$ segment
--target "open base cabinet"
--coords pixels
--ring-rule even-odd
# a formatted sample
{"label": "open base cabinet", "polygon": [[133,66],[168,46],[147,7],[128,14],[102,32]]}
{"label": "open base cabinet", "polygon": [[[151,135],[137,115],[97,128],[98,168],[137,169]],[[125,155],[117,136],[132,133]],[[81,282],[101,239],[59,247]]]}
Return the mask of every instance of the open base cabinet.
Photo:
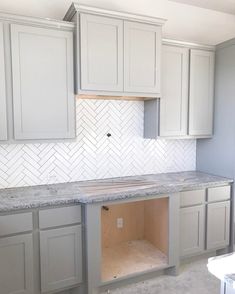
{"label": "open base cabinet", "polygon": [[114,204],[107,207],[103,207],[101,213],[102,235],[102,281],[106,282],[110,281],[137,273],[145,272],[167,266],[168,262],[168,235],[169,204],[168,198],[155,199],[118,204]]}

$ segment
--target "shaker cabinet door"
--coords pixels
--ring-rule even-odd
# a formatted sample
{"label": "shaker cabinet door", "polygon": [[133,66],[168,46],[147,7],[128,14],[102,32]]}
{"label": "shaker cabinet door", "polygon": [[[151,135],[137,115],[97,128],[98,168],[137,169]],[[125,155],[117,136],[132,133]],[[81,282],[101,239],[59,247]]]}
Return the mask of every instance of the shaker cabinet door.
{"label": "shaker cabinet door", "polygon": [[211,136],[213,131],[213,111],[214,89],[214,52],[192,49],[190,55],[190,81],[189,104],[189,135],[196,136]]}
{"label": "shaker cabinet door", "polygon": [[160,109],[160,136],[186,136],[188,128],[188,92],[189,70],[189,49],[180,47],[163,45],[162,62],[162,95]]}
{"label": "shaker cabinet door", "polygon": [[161,42],[161,27],[157,26],[133,22],[124,21],[124,92],[145,93],[155,93],[156,97],[159,96],[160,90],[160,64]]}
{"label": "shaker cabinet door", "polygon": [[223,248],[229,245],[229,240],[230,234],[229,230],[230,226],[230,201],[224,201],[226,202],[221,202],[208,204],[207,209],[207,249],[216,249]]}
{"label": "shaker cabinet door", "polygon": [[37,27],[12,24],[11,29],[12,70],[13,80],[13,100],[14,122],[14,139],[63,139],[75,137],[75,105],[73,79],[73,33],[69,32]]}
{"label": "shaker cabinet door", "polygon": [[76,225],[78,226],[74,226],[49,230],[43,231],[40,232],[40,249],[41,271],[41,288],[43,293],[62,289],[76,285],[82,282],[82,246],[81,225]]}
{"label": "shaker cabinet door", "polygon": [[0,141],[5,140],[7,140],[7,118],[6,99],[6,81],[5,70],[4,43],[3,23],[0,23]]}
{"label": "shaker cabinet door", "polygon": [[183,208],[180,209],[180,257],[191,255],[198,253],[203,252],[204,248],[205,234],[205,209],[204,205],[200,205],[202,206],[198,206]]}
{"label": "shaker cabinet door", "polygon": [[0,239],[0,294],[33,294],[33,246],[32,237],[31,233],[26,235],[21,235],[5,238]]}
{"label": "shaker cabinet door", "polygon": [[123,21],[110,18],[85,14],[81,14],[80,19],[81,31],[80,29],[81,39],[81,90],[102,91],[123,91]]}

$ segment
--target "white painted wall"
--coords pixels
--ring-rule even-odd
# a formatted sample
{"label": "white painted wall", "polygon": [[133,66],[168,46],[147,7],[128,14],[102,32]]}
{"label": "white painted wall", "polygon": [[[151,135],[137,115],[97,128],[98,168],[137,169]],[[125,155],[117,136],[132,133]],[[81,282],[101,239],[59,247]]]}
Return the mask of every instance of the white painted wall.
{"label": "white painted wall", "polygon": [[[188,41],[204,43],[213,45],[235,37],[235,15],[223,13],[215,11],[165,0],[82,0],[81,2],[85,4],[110,9],[131,12],[166,18],[169,20],[164,27],[163,32],[164,37],[184,40]],[[27,15],[42,17],[47,17],[51,18],[62,19],[67,9],[71,5],[71,0],[23,0],[19,1],[11,0],[0,0],[0,10]]]}

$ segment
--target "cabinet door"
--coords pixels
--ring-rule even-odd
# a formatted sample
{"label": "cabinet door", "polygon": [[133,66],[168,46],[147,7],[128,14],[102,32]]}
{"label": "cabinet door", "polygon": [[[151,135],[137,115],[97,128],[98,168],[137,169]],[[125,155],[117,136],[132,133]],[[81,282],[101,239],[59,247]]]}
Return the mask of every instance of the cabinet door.
{"label": "cabinet door", "polygon": [[143,93],[155,93],[158,95],[160,92],[160,63],[161,41],[161,27],[151,25],[125,21],[124,24],[124,92]]}
{"label": "cabinet door", "polygon": [[75,137],[75,105],[73,81],[73,36],[72,32],[66,32],[57,30],[18,25],[11,25],[12,64],[13,82],[14,125],[14,133],[15,139],[62,139]]}
{"label": "cabinet door", "polygon": [[180,211],[180,256],[184,256],[191,255],[198,253],[203,252],[204,248],[205,236],[205,208],[202,204],[201,206],[190,207],[186,208],[181,208]]}
{"label": "cabinet door", "polygon": [[7,120],[6,101],[6,87],[5,82],[6,84],[5,73],[5,63],[4,58],[5,60],[4,53],[4,42],[3,25],[4,24],[0,23],[0,78],[1,76],[0,81],[0,141],[3,140],[7,140]]}
{"label": "cabinet door", "polygon": [[123,91],[123,21],[110,18],[97,16],[86,14],[81,14],[80,23],[81,21],[81,31],[80,29],[81,37],[81,90],[104,91]]}
{"label": "cabinet door", "polygon": [[40,232],[40,248],[41,270],[41,288],[42,292],[47,292],[61,289],[75,285],[82,282],[82,249],[81,230],[81,226],[75,226],[50,230]]}
{"label": "cabinet door", "polygon": [[189,64],[189,50],[190,49],[163,45],[162,68],[162,97],[160,103],[160,136],[187,136],[188,114],[188,86]]}
{"label": "cabinet door", "polygon": [[33,254],[32,235],[30,234],[28,235],[20,235],[12,237],[0,239],[0,290],[1,294],[33,294]]}
{"label": "cabinet door", "polygon": [[212,135],[213,127],[213,111],[214,89],[214,52],[211,52],[199,50],[191,50],[190,59],[190,86],[189,109],[189,135],[202,136],[208,136]]}
{"label": "cabinet door", "polygon": [[230,227],[230,201],[225,201],[227,202],[212,203],[207,205],[207,249],[217,249],[225,247],[229,245],[229,241],[230,233],[229,231]]}

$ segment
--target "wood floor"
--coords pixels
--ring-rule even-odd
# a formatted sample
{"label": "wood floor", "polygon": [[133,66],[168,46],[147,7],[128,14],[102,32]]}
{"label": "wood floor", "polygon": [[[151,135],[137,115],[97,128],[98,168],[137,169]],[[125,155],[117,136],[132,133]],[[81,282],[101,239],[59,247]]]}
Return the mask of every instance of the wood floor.
{"label": "wood floor", "polygon": [[161,267],[167,264],[167,257],[147,240],[136,240],[132,241],[124,242],[118,245],[111,247],[103,249],[102,264],[102,281],[108,281],[128,275]]}

